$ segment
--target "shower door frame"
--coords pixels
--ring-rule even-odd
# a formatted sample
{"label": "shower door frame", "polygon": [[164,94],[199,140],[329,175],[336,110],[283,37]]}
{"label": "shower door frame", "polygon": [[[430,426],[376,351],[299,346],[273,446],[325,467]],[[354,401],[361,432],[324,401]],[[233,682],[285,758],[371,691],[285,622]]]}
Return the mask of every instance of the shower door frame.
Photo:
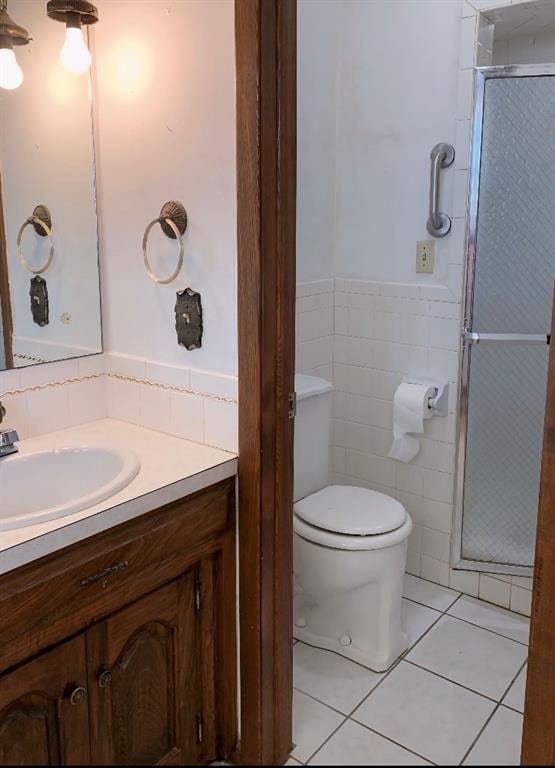
{"label": "shower door frame", "polygon": [[491,562],[466,559],[462,557],[462,539],[464,504],[464,491],[469,394],[470,358],[470,345],[464,341],[464,330],[468,327],[472,328],[475,276],[478,215],[485,91],[486,81],[492,78],[555,76],[555,64],[534,64],[530,65],[504,65],[475,68],[474,102],[472,132],[467,234],[464,312],[461,331],[461,350],[459,380],[459,423],[457,449],[457,469],[453,526],[452,568],[470,571],[532,577],[534,566],[507,565]]}

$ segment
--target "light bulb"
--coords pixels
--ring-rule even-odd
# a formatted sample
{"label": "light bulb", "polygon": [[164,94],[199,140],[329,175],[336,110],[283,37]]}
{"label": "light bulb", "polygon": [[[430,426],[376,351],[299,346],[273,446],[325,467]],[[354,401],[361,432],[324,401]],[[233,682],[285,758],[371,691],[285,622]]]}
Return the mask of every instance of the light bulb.
{"label": "light bulb", "polygon": [[60,58],[63,65],[71,72],[75,74],[81,74],[87,71],[91,64],[91,55],[85,41],[81,27],[66,26],[65,41],[60,53]]}
{"label": "light bulb", "polygon": [[22,84],[24,77],[23,72],[16,59],[13,49],[4,47],[0,49],[0,87],[5,89],[12,90],[16,89]]}

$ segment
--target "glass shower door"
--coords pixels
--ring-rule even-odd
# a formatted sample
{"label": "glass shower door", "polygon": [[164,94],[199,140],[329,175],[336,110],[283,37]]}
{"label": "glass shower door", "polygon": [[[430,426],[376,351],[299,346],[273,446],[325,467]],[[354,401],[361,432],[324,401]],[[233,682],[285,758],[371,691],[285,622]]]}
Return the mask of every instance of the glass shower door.
{"label": "glass shower door", "polygon": [[555,67],[496,67],[477,71],[465,321],[457,511],[457,526],[460,556],[456,565],[481,570],[526,574],[533,564],[543,431],[551,306],[555,265]]}

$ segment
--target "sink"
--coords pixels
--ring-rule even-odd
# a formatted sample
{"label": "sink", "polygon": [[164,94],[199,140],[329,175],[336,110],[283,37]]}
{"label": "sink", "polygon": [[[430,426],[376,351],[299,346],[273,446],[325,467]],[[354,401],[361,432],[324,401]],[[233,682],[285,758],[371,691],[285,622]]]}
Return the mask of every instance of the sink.
{"label": "sink", "polygon": [[129,484],[141,469],[139,459],[131,450],[113,446],[97,446],[88,444],[63,446],[52,450],[41,450],[29,453],[23,452],[0,459],[0,531],[29,526],[68,515],[90,507],[112,496]]}

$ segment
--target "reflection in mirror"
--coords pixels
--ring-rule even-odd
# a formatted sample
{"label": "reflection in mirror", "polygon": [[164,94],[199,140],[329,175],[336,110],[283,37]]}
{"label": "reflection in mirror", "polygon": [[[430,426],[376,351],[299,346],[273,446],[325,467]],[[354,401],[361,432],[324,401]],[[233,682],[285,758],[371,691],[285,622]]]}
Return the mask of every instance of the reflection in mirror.
{"label": "reflection in mirror", "polygon": [[89,72],[77,75],[67,70],[59,59],[64,36],[62,25],[47,17],[45,0],[9,0],[9,13],[14,22],[28,31],[31,42],[14,50],[24,78],[20,86],[12,90],[0,88],[0,369],[27,365],[98,353],[102,351],[101,330],[91,82]]}

